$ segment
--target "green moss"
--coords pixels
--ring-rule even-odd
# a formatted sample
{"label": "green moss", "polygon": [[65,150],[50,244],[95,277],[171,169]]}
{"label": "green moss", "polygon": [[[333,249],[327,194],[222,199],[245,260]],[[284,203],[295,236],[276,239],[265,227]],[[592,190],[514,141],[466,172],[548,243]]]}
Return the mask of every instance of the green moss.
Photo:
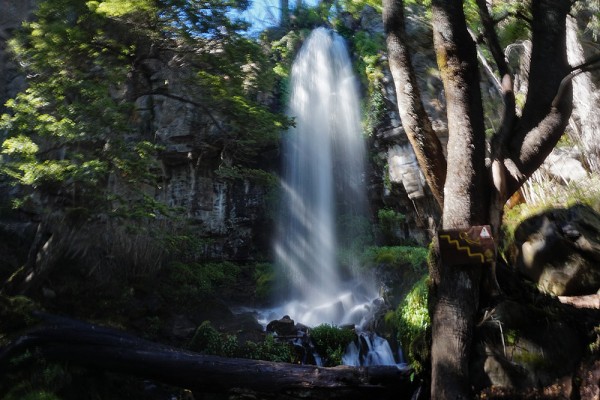
{"label": "green moss", "polygon": [[537,370],[552,367],[551,363],[544,357],[542,353],[535,352],[531,352],[526,350],[521,350],[512,354],[511,361],[527,367],[529,369]]}
{"label": "green moss", "polygon": [[239,266],[230,262],[224,261],[222,262],[190,263],[174,262],[164,269],[163,274],[163,283],[160,287],[167,300],[180,304],[186,304],[191,301],[200,297],[213,294],[220,287],[233,284],[235,282],[240,270]]}
{"label": "green moss", "polygon": [[365,267],[370,268],[377,266],[381,266],[392,269],[397,268],[409,268],[413,271],[422,274],[427,273],[427,256],[428,252],[427,248],[422,247],[404,246],[382,246],[380,247],[370,247],[365,250],[362,261]]}
{"label": "green moss", "polygon": [[395,311],[387,313],[385,317],[386,323],[396,329],[398,333],[398,337],[408,361],[415,370],[417,374],[423,370],[425,361],[428,357],[427,332],[430,326],[430,319],[428,309],[428,294],[429,290],[428,285],[429,278],[426,274],[416,283],[408,294]]}

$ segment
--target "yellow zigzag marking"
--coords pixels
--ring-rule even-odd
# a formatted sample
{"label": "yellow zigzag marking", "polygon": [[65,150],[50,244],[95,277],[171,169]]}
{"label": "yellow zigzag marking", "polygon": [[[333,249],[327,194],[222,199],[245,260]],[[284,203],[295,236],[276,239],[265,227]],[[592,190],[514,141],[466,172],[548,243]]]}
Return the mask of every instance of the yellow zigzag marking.
{"label": "yellow zigzag marking", "polygon": [[451,244],[452,244],[456,246],[457,250],[466,250],[469,257],[478,257],[478,255],[481,259],[481,262],[484,263],[485,259],[484,254],[480,253],[472,253],[470,247],[466,246],[461,246],[458,240],[452,240],[450,235],[440,235],[440,238],[446,239],[450,245]]}

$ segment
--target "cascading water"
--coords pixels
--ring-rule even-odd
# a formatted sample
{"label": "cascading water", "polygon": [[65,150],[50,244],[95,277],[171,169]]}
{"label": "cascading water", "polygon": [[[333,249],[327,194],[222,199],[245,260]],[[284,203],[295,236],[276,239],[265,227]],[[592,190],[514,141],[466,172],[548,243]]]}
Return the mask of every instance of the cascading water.
{"label": "cascading water", "polygon": [[[305,324],[326,323],[356,323],[361,321],[348,320],[348,313],[365,302],[371,294],[365,286],[361,292],[351,287],[351,283],[341,274],[337,260],[337,245],[336,224],[342,218],[366,215],[366,196],[363,182],[365,152],[361,129],[359,96],[346,45],[339,35],[324,28],[318,28],[313,31],[304,44],[293,65],[291,75],[291,93],[289,113],[295,120],[295,127],[288,132],[284,146],[283,207],[275,250],[279,265],[286,271],[284,278],[289,285],[288,311]],[[356,310],[353,319],[360,318],[360,310]]]}
{"label": "cascading water", "polygon": [[[292,67],[289,115],[295,119],[295,127],[288,132],[284,145],[284,165],[282,208],[276,241],[274,247],[278,263],[284,270],[283,278],[287,283],[285,304],[274,312],[280,315],[289,315],[306,326],[314,326],[324,323],[337,325],[352,324],[360,328],[378,294],[376,286],[363,276],[359,280],[347,267],[342,273],[337,258],[340,222],[367,216],[366,190],[364,182],[365,148],[361,126],[358,88],[346,46],[342,38],[334,32],[321,27],[314,30],[304,43]],[[352,365],[377,364],[396,364],[387,342],[373,334],[359,336],[357,343],[350,346],[343,362]],[[352,235],[346,225],[344,235]]]}

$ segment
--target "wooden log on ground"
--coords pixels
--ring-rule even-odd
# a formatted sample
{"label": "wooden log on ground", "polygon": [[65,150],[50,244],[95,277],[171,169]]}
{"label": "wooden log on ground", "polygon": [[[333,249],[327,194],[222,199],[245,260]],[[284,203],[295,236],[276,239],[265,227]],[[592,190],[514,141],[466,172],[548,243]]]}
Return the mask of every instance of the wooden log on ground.
{"label": "wooden log on ground", "polygon": [[48,360],[74,363],[83,366],[132,375],[189,389],[196,393],[207,392],[214,393],[247,390],[262,394],[264,398],[353,399],[364,399],[367,395],[379,399],[410,399],[416,387],[410,380],[410,369],[393,366],[350,367],[344,366],[330,368],[203,355],[154,343],[111,329],[63,318],[41,314],[45,324],[25,334],[0,351],[0,376],[12,367],[10,361],[13,356],[21,354],[26,350],[34,348]]}

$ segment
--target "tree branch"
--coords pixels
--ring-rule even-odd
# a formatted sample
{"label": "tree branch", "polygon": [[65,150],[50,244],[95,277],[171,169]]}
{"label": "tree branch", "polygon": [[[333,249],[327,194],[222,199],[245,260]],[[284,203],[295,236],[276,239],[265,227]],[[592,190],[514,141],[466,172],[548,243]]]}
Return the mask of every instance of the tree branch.
{"label": "tree branch", "polygon": [[522,116],[511,135],[506,151],[504,164],[509,173],[507,177],[507,197],[515,192],[543,162],[561,137],[568,123],[572,108],[571,88],[570,81],[563,84],[563,90],[561,84],[570,71],[566,53],[566,18],[570,7],[570,3],[559,0],[532,0],[532,51],[528,93]]}
{"label": "tree branch", "polygon": [[[594,70],[599,69],[600,67],[600,54],[596,54],[587,60],[583,63],[579,65],[575,66],[571,68],[571,72],[579,71],[578,73],[584,72],[588,72]],[[599,64],[599,65],[595,65],[595,64]]]}
{"label": "tree branch", "polygon": [[479,12],[479,14],[484,30],[484,37],[490,51],[498,68],[500,76],[503,76],[509,73],[509,68],[505,58],[504,53],[500,45],[498,37],[494,27],[494,22],[488,10],[486,0],[476,0]]}

